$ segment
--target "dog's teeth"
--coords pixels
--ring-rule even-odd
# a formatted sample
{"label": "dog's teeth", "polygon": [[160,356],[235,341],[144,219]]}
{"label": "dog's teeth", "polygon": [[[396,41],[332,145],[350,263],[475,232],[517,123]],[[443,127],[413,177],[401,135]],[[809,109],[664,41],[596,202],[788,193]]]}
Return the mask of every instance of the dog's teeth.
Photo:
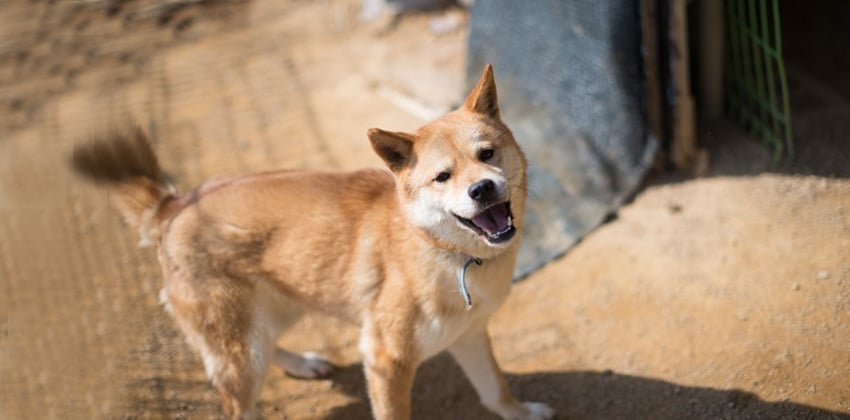
{"label": "dog's teeth", "polygon": [[508,216],[507,221],[507,226],[512,226],[512,217],[510,216]]}

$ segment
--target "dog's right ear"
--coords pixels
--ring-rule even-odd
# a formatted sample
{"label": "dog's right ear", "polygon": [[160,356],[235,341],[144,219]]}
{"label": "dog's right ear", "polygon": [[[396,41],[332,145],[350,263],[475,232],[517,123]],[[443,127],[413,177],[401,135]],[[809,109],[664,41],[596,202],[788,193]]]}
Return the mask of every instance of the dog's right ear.
{"label": "dog's right ear", "polygon": [[497,119],[500,119],[500,114],[492,64],[487,64],[484,69],[479,80],[464,102],[464,107],[469,110],[478,114]]}
{"label": "dog's right ear", "polygon": [[368,129],[368,134],[372,147],[378,156],[382,158],[391,171],[397,172],[403,168],[409,161],[412,156],[414,136],[411,134],[399,132],[389,132],[376,128]]}

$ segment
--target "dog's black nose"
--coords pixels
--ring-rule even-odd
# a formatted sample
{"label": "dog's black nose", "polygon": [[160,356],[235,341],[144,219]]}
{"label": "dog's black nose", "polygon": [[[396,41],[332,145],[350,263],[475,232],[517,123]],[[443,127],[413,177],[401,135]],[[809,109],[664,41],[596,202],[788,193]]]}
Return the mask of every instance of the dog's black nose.
{"label": "dog's black nose", "polygon": [[492,198],[493,194],[496,189],[496,185],[492,180],[488,179],[484,179],[475,183],[468,188],[468,193],[471,198],[476,201],[486,201]]}

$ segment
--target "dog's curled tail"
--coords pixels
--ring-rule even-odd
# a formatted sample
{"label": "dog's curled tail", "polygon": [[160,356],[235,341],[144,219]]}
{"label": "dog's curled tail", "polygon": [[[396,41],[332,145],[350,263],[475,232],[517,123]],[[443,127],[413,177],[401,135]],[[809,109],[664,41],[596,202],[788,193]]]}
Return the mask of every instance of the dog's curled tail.
{"label": "dog's curled tail", "polygon": [[122,131],[113,131],[108,134],[99,136],[87,143],[74,148],[71,157],[71,164],[76,173],[90,180],[109,188],[112,201],[128,224],[138,230],[141,237],[139,246],[151,245],[160,235],[158,222],[156,216],[159,209],[166,199],[175,195],[175,190],[167,181],[159,166],[157,158],[145,133],[138,126]]}

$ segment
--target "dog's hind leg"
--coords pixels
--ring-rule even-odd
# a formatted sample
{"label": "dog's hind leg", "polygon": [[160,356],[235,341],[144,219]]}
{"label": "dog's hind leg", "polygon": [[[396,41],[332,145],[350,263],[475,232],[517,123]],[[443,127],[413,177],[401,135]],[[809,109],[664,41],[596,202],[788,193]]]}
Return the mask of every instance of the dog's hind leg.
{"label": "dog's hind leg", "polygon": [[213,362],[211,380],[219,392],[224,409],[231,419],[253,419],[255,403],[265,377],[266,367],[264,358],[265,354],[258,354],[247,347],[237,344],[228,355],[221,357],[216,357]]}
{"label": "dog's hind leg", "polygon": [[207,375],[219,392],[224,410],[231,419],[252,419],[256,401],[267,372],[269,357],[273,355],[274,343],[263,313],[247,304],[254,289],[230,280],[205,279],[205,290],[200,293],[192,287],[192,281],[184,282],[178,286],[167,287],[165,291],[166,306],[174,316],[189,343],[202,357]]}
{"label": "dog's hind leg", "polygon": [[201,349],[201,353],[207,373],[212,383],[219,392],[224,410],[231,419],[254,419],[255,404],[266,376],[269,359],[273,350],[273,341],[265,329],[255,321],[249,328],[247,334],[234,336],[232,340],[208,340]]}
{"label": "dog's hind leg", "polygon": [[314,352],[309,352],[299,355],[282,348],[276,348],[274,354],[274,361],[290,375],[294,377],[306,379],[315,379],[327,377],[334,371],[335,367],[329,362]]}

